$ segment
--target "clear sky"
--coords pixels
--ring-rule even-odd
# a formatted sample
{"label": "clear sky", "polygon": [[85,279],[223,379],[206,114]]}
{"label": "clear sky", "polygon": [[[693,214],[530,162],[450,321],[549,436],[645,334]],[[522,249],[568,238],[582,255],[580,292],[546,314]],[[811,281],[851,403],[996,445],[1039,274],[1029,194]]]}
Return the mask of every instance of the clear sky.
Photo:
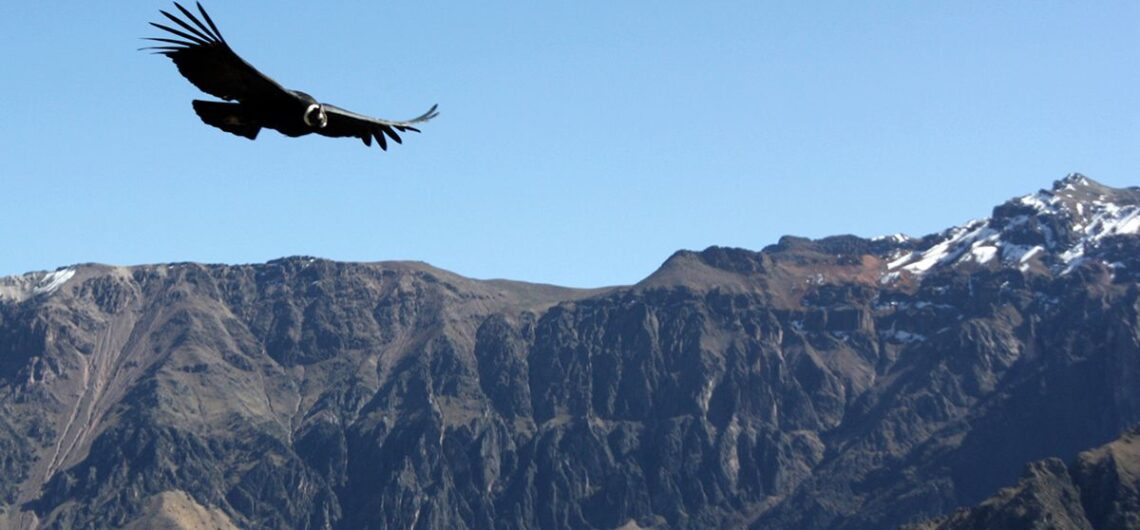
{"label": "clear sky", "polygon": [[0,276],[87,262],[127,265],[177,261],[248,263],[301,254],[349,261],[420,260],[470,277],[514,279],[586,287],[633,283],[649,274],[675,250],[721,245],[760,249],[786,234],[816,237],[842,233],[870,236],[899,232],[922,235],[989,214],[994,204],[1044,187],[1074,170],[1112,186],[1140,185],[1140,2],[818,2],[712,1],[392,2],[210,1],[205,5],[231,45],[248,61],[286,86],[360,113],[406,119],[439,102],[441,115],[386,153],[351,139],[287,138],[267,130],[254,142],[205,126],[192,111],[190,99],[209,99],[182,78],[167,58],[137,51],[169,1],[4,3],[0,10],[0,113]]}

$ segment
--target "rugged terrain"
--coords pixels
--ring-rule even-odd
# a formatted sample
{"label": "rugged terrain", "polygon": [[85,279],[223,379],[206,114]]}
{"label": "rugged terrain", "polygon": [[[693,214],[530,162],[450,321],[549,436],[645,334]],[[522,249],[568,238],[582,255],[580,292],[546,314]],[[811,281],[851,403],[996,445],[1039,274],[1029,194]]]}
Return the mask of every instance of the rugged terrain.
{"label": "rugged terrain", "polygon": [[913,527],[909,530],[1028,530],[1041,529],[1120,530],[1140,528],[1140,428],[1134,428],[1115,441],[1093,450],[1082,452],[1069,466],[1056,457],[1028,464],[1018,484],[1004,489],[975,508],[958,510],[951,515]]}
{"label": "rugged terrain", "polygon": [[[1114,189],[1074,174],[1041,191],[1000,204],[990,217],[921,238],[840,236],[816,240],[787,237],[760,252],[723,248],[679,252],[637,285],[591,290],[469,279],[419,263],[340,263],[301,257],[243,266],[176,264],[129,267],[85,265],[0,279],[0,528],[654,528],[882,529],[944,516],[1017,483],[1027,463],[1055,456],[1068,462],[1080,452],[1111,441],[1140,419],[1140,188]],[[1030,469],[1059,475],[1064,466],[1051,459]]]}

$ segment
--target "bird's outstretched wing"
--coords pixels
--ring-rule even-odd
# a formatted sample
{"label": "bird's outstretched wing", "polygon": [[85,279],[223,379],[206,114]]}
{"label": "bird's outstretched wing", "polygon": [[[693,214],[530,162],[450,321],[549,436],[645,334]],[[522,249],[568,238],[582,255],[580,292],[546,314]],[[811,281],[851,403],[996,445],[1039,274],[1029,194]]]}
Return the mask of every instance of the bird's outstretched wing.
{"label": "bird's outstretched wing", "polygon": [[429,110],[420,116],[406,121],[394,121],[374,118],[355,113],[329,104],[322,104],[328,119],[327,125],[323,128],[315,131],[319,134],[332,137],[356,137],[361,139],[366,145],[370,146],[374,137],[381,150],[387,150],[386,136],[397,143],[403,143],[398,133],[408,131],[421,132],[414,125],[430,120],[438,115],[437,105],[433,105]]}
{"label": "bird's outstretched wing", "polygon": [[162,44],[146,48],[171,58],[183,76],[202,91],[225,100],[242,101],[251,98],[288,94],[282,86],[247,63],[230,48],[201,4],[196,4],[202,19],[176,2],[175,6],[186,19],[181,19],[166,11],[159,11],[177,27],[153,22],[152,26],[164,30],[176,38],[151,37],[145,38]]}

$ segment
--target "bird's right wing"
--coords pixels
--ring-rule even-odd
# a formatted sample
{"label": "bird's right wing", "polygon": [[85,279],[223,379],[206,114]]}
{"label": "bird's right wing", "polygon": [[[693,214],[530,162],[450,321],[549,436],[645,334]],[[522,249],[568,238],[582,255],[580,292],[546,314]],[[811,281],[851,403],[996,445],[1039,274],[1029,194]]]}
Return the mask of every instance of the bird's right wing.
{"label": "bird's right wing", "polygon": [[201,4],[197,4],[201,19],[175,1],[176,8],[184,15],[186,20],[181,19],[165,11],[159,11],[177,27],[151,22],[152,26],[164,30],[176,38],[151,37],[145,38],[162,44],[147,48],[172,59],[183,76],[202,91],[225,100],[238,101],[259,97],[289,95],[282,86],[247,63],[230,48]]}
{"label": "bird's right wing", "polygon": [[438,115],[437,105],[433,105],[428,111],[417,117],[409,120],[397,121],[370,117],[353,112],[328,104],[323,104],[328,120],[327,126],[316,131],[319,134],[332,137],[358,137],[369,147],[374,138],[383,151],[387,149],[387,137],[398,143],[402,143],[402,139],[397,132],[419,131],[416,125],[430,120]]}

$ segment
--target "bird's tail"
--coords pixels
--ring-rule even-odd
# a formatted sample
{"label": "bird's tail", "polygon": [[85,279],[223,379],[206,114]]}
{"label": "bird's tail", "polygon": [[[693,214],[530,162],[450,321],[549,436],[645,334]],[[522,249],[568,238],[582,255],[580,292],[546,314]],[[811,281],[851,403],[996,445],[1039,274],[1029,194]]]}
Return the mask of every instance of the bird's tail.
{"label": "bird's tail", "polygon": [[251,139],[255,139],[262,126],[249,116],[241,104],[210,101],[192,100],[193,108],[205,124],[214,126],[230,133]]}

